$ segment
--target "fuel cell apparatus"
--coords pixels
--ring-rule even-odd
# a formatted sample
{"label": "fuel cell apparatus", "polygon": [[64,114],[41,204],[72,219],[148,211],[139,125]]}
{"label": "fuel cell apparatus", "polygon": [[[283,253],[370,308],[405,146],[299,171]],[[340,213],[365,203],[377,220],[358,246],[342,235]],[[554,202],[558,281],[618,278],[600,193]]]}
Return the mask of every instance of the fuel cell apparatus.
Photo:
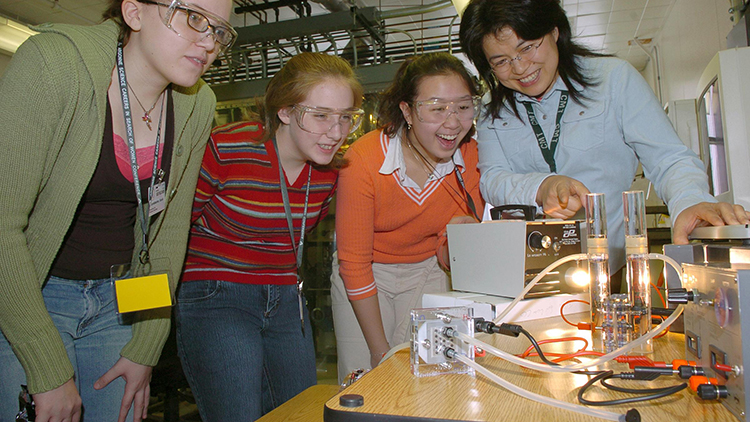
{"label": "fuel cell apparatus", "polygon": [[[580,221],[547,220],[530,221],[501,219],[474,224],[462,224],[448,225],[447,230],[451,269],[452,287],[456,290],[514,298],[518,296],[529,282],[546,267],[562,257],[580,253],[585,250],[585,232],[582,236]],[[561,265],[543,278],[524,298],[531,298],[547,296],[563,293],[580,293],[588,284],[586,279],[583,286],[576,283],[576,274],[588,268],[585,260],[581,262],[572,261]]]}

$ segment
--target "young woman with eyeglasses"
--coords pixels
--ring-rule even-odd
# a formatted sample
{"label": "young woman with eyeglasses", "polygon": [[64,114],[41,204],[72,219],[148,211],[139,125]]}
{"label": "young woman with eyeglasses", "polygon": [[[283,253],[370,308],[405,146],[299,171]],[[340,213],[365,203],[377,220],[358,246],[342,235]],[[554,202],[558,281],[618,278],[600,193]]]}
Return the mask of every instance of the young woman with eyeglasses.
{"label": "young woman with eyeglasses", "polygon": [[382,95],[378,113],[380,129],[367,134],[352,144],[346,154],[347,165],[341,170],[336,211],[337,255],[333,262],[332,295],[339,375],[340,380],[355,369],[375,367],[390,348],[409,340],[409,311],[420,306],[423,293],[448,291],[449,279],[437,260],[446,258],[445,235],[446,224],[477,222],[476,211],[484,207],[479,194],[476,143],[472,139],[479,103],[477,87],[459,59],[446,53],[432,53],[410,58],[401,65],[391,85]]}
{"label": "young woman with eyeglasses", "polygon": [[147,275],[157,270],[179,275],[186,250],[191,208],[203,151],[210,132],[215,102],[214,94],[200,78],[219,54],[231,45],[236,35],[229,22],[231,0],[195,0],[191,3],[112,0],[106,10],[103,23],[95,26],[45,25],[18,49],[0,81],[0,173],[0,326],[3,334],[0,338],[0,421],[14,421],[21,384],[27,384],[36,405],[36,421],[124,421],[129,411],[134,421],[145,419],[149,402],[149,380],[169,331],[169,309],[117,315],[111,277],[115,267],[129,276]]}
{"label": "young woman with eyeglasses", "polygon": [[558,0],[473,0],[464,11],[460,28],[460,41],[464,52],[473,63],[490,90],[485,116],[479,120],[477,137],[480,159],[482,193],[490,203],[498,205],[509,203],[535,205],[552,218],[571,218],[579,211],[588,191],[605,193],[610,247],[610,268],[614,273],[625,264],[625,246],[622,192],[630,189],[639,161],[661,197],[669,205],[675,243],[686,243],[688,234],[695,226],[748,223],[748,215],[741,206],[717,202],[710,194],[701,161],[681,142],[649,86],[635,69],[623,60],[598,54],[574,42],[567,16]]}
{"label": "young woman with eyeglasses", "polygon": [[269,83],[257,119],[216,127],[206,150],[196,193],[187,259],[179,293],[176,316],[178,350],[203,422],[254,420],[316,383],[315,356],[312,331],[299,271],[305,239],[326,215],[337,184],[340,147],[361,122],[363,90],[348,63],[339,57],[316,53],[303,53],[292,57]]}

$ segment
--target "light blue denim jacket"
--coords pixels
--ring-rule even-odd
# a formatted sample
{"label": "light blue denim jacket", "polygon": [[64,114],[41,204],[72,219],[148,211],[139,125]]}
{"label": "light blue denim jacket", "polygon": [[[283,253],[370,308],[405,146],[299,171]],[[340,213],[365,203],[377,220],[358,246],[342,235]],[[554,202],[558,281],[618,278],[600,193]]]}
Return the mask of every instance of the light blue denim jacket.
{"label": "light blue denim jacket", "polygon": [[[584,74],[589,76],[596,85],[583,90],[583,104],[569,100],[562,119],[560,136],[555,155],[557,173],[579,180],[592,192],[605,193],[610,251],[610,268],[617,271],[624,263],[624,228],[622,194],[632,186],[639,159],[643,166],[645,176],[654,183],[657,194],[667,203],[673,221],[681,211],[699,202],[717,202],[710,194],[704,167],[698,157],[681,142],[652,91],[640,74],[625,61],[610,57],[579,58]],[[536,193],[542,181],[551,175],[535,137],[524,106],[517,102],[521,120],[507,109],[502,109],[500,119],[481,119],[477,136],[481,176],[480,189],[485,199],[494,205],[509,204],[536,205]],[[515,101],[532,101],[534,111],[548,141],[552,136],[561,91],[567,89],[559,76],[553,87],[540,101],[516,92]]]}

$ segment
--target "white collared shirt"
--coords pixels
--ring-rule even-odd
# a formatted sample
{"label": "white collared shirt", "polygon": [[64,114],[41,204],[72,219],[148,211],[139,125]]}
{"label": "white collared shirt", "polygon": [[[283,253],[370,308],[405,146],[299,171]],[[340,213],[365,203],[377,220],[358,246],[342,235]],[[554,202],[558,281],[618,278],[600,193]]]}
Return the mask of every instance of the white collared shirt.
{"label": "white collared shirt", "polygon": [[[402,133],[393,137],[389,137],[389,141],[385,158],[383,163],[378,173],[386,175],[396,173],[400,182],[401,186],[419,191],[423,189],[406,174],[406,164],[404,158],[404,151],[402,147],[401,138]],[[453,156],[453,160],[439,163],[435,167],[435,171],[430,174],[427,180],[427,184],[451,174],[456,166],[461,168],[462,174],[465,170],[465,164],[460,149],[457,149]]]}

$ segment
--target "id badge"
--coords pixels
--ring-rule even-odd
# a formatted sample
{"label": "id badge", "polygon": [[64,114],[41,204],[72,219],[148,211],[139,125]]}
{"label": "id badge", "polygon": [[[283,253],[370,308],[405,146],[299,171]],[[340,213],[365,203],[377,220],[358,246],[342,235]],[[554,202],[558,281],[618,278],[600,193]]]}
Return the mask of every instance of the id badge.
{"label": "id badge", "polygon": [[149,201],[148,211],[149,218],[156,214],[164,210],[166,205],[166,183],[164,182],[156,183],[156,184],[149,188]]}
{"label": "id badge", "polygon": [[151,259],[148,264],[139,266],[132,272],[129,264],[115,265],[111,267],[111,278],[114,285],[115,299],[118,313],[125,313],[172,306],[174,302],[170,288],[169,281],[171,277],[170,263],[168,258]]}

